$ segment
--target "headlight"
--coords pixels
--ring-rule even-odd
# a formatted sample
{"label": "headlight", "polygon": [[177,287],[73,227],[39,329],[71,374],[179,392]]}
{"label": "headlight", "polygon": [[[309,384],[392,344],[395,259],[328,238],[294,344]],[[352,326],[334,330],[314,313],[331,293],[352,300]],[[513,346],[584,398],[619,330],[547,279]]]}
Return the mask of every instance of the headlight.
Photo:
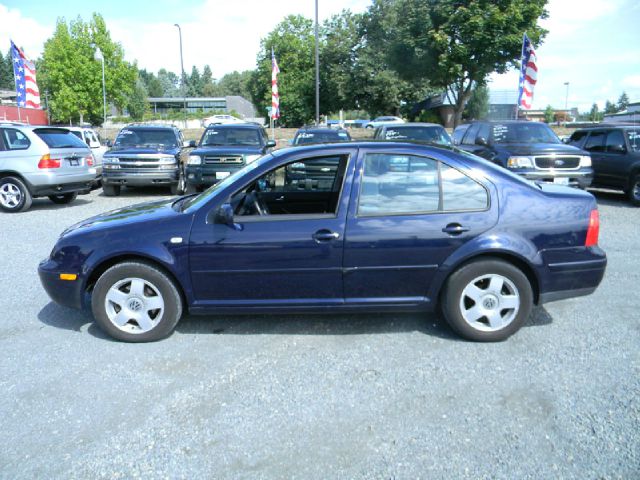
{"label": "headlight", "polygon": [[259,156],[261,155],[246,155],[245,158],[245,163],[247,163],[247,164],[252,162],[261,157]]}
{"label": "headlight", "polygon": [[197,155],[190,155],[187,163],[189,164],[187,165],[200,165],[202,162],[201,157]]}
{"label": "headlight", "polygon": [[103,157],[103,164],[108,164],[119,163],[120,159],[116,157]]}
{"label": "headlight", "polygon": [[524,156],[516,156],[512,157],[509,157],[507,164],[508,168],[533,168],[533,162],[532,158]]}
{"label": "headlight", "polygon": [[580,167],[591,167],[592,165],[591,157],[589,156],[582,156],[580,160]]}
{"label": "headlight", "polygon": [[165,156],[159,158],[159,163],[162,164],[175,164],[176,162],[175,157],[171,156]]}

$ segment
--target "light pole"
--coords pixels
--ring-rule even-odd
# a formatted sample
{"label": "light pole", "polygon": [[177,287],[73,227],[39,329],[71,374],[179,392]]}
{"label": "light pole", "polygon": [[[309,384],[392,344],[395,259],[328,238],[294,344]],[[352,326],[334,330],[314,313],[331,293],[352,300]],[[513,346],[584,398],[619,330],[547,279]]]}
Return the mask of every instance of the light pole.
{"label": "light pole", "polygon": [[569,87],[569,83],[571,82],[564,82],[565,88],[566,86],[565,103],[565,126],[566,126],[568,115],[568,101]]}
{"label": "light pole", "polygon": [[315,124],[319,126],[319,96],[320,98],[319,89],[319,57],[318,34],[318,0],[315,0],[315,65]]}
{"label": "light pole", "polygon": [[106,94],[105,71],[105,66],[104,57],[99,47],[96,47],[96,51],[94,57],[97,60],[101,61],[102,65],[102,76],[103,98],[103,128],[105,128],[106,123],[107,119],[106,98]]}
{"label": "light pole", "polygon": [[181,67],[181,80],[183,95],[183,105],[184,115],[185,129],[187,126],[187,120],[186,97],[186,93],[185,76],[183,60],[182,37],[180,24],[173,24],[178,28],[179,32],[180,55]]}

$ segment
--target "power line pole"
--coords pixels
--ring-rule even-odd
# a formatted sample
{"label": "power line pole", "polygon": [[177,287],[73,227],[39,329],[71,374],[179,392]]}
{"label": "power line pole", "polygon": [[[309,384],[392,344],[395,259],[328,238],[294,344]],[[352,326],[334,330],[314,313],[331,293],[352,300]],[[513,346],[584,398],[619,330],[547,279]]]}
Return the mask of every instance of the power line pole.
{"label": "power line pole", "polygon": [[319,118],[320,114],[319,99],[320,95],[319,90],[319,61],[318,20],[318,0],[315,0],[315,97],[316,95],[315,104],[315,124],[319,126]]}
{"label": "power line pole", "polygon": [[187,128],[187,119],[186,96],[186,90],[185,75],[183,59],[182,37],[180,24],[173,24],[178,28],[179,32],[180,53],[181,69],[182,75],[181,80],[183,95],[183,102],[184,120],[185,128]]}

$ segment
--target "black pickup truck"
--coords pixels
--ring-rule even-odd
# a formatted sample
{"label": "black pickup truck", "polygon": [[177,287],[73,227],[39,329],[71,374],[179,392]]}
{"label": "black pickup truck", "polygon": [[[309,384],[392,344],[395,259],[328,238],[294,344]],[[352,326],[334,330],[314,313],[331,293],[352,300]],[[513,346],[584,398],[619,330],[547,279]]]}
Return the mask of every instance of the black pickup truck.
{"label": "black pickup truck", "polygon": [[577,130],[572,134],[568,141],[569,144],[583,149],[591,154],[594,172],[594,180],[591,186],[623,190],[633,206],[640,206],[640,125],[631,126],[619,125],[603,125]]}
{"label": "black pickup truck", "polygon": [[195,141],[185,142],[181,131],[174,125],[132,124],[122,129],[110,149],[104,154],[103,159],[102,185],[105,196],[112,196],[119,195],[122,186],[169,186],[172,195],[182,194],[185,188],[183,168],[188,156],[189,148],[195,147]]}
{"label": "black pickup truck", "polygon": [[457,127],[453,139],[459,138],[458,129],[466,129],[460,142],[457,146],[471,153],[489,160],[530,180],[560,184],[586,189],[593,181],[593,171],[589,154],[577,147],[563,144],[549,126],[540,122],[518,121],[489,122],[481,121]]}

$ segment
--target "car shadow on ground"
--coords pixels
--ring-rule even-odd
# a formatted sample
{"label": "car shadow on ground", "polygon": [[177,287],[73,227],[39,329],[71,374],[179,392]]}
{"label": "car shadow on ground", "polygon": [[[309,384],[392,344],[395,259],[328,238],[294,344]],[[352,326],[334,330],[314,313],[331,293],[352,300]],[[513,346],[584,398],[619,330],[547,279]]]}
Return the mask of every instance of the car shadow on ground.
{"label": "car shadow on ground", "polygon": [[[182,318],[175,330],[182,334],[251,335],[262,334],[285,335],[357,335],[420,332],[431,336],[454,341],[464,341],[456,335],[439,315],[424,313],[387,313],[385,314],[340,314],[336,315],[302,314],[289,314],[283,315],[269,314],[202,316],[188,315]],[[58,328],[79,332],[88,324],[87,332],[100,339],[113,340],[94,323],[91,311],[70,309],[50,302],[38,313],[38,319],[46,325]],[[549,325],[554,320],[544,307],[536,307],[524,326],[528,327]]]}
{"label": "car shadow on ground", "polygon": [[[143,187],[137,188],[133,187],[122,187],[120,191],[120,197],[173,197],[170,193],[169,187]],[[104,193],[102,189],[98,195],[105,197]]]}
{"label": "car shadow on ground", "polygon": [[621,191],[598,189],[589,189],[588,191],[593,194],[596,198],[598,204],[601,205],[613,206],[617,207],[634,209],[637,208],[630,204],[627,195]]}
{"label": "car shadow on ground", "polygon": [[37,198],[33,199],[32,206],[24,213],[28,213],[31,211],[45,211],[54,210],[65,209],[83,206],[91,202],[90,198],[86,198],[80,197],[76,198],[73,202],[66,204],[58,204],[54,203],[50,200],[45,197],[43,198]]}

